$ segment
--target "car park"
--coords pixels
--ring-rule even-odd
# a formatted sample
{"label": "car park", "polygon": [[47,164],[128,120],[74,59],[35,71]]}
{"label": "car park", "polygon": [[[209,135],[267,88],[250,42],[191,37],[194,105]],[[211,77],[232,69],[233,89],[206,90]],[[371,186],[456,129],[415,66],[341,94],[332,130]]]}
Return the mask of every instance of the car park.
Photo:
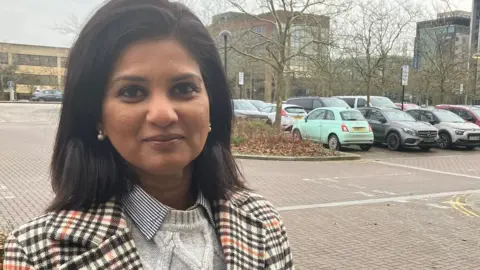
{"label": "car park", "polygon": [[456,114],[466,121],[476,124],[478,126],[480,126],[480,108],[474,106],[454,105],[447,105],[441,104],[443,105],[438,105],[434,107],[437,109],[442,109],[450,111]]}
{"label": "car park", "polygon": [[253,120],[265,121],[265,123],[268,119],[268,118],[267,114],[263,112],[260,112],[256,107],[246,100],[238,99],[234,99],[236,100],[232,100],[234,109],[234,117],[238,119]]}
{"label": "car park", "polygon": [[384,108],[370,107],[368,108],[361,108],[360,110],[367,120],[372,128],[374,134],[375,142],[378,143],[386,144],[390,150],[398,150],[404,147],[418,147],[425,150],[429,150],[433,147],[437,147],[438,131],[432,124],[428,123],[417,121],[409,114],[401,110],[390,108]]}
{"label": "car park", "polygon": [[449,111],[441,109],[435,109],[431,110],[425,109],[413,109],[406,112],[413,116],[416,120],[430,123],[436,127],[439,131],[439,139],[438,144],[441,149],[448,149],[454,146],[463,146],[470,149],[480,146],[480,127],[472,123],[466,121],[459,116]]}
{"label": "car park", "polygon": [[360,108],[369,107],[380,107],[393,108],[397,108],[397,107],[388,97],[378,96],[370,96],[370,103],[368,107],[367,104],[367,96],[336,96],[336,98],[339,98],[343,100],[352,108],[356,108],[356,109]]}
{"label": "car park", "polygon": [[374,138],[373,133],[368,123],[360,112],[354,109],[342,107],[329,107],[316,109],[309,113],[307,117],[303,120],[298,120],[294,125],[292,129],[294,138],[300,140],[305,139],[314,141],[328,145],[329,149],[338,150],[343,146],[354,145],[359,145],[362,150],[367,151],[371,148]]}
{"label": "car park", "polygon": [[341,107],[345,108],[350,107],[342,100],[337,98],[325,97],[294,97],[296,98],[291,98],[289,99],[284,103],[289,104],[297,105],[303,107],[306,111],[307,113],[310,112],[315,109],[323,107]]}
{"label": "car park", "polygon": [[[306,117],[307,113],[302,107],[295,105],[286,104],[282,104],[281,117],[281,129],[286,131],[290,131],[296,120],[302,120]],[[276,105],[268,105],[259,111],[266,113],[268,117],[267,124],[273,125],[275,123],[276,109]]]}

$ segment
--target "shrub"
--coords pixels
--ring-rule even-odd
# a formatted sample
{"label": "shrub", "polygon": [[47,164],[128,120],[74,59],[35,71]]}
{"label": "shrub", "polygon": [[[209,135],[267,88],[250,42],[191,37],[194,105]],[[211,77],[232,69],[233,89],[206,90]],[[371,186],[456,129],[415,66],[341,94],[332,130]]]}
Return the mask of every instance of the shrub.
{"label": "shrub", "polygon": [[4,256],[4,246],[6,239],[7,235],[4,233],[0,232],[0,270],[3,269],[2,264],[3,264]]}
{"label": "shrub", "polygon": [[324,148],[320,144],[309,141],[302,141],[294,140],[290,133],[277,131],[263,122],[259,121],[253,121],[237,120],[234,124],[231,143],[234,152],[245,154],[283,156],[328,156],[335,155],[335,152]]}

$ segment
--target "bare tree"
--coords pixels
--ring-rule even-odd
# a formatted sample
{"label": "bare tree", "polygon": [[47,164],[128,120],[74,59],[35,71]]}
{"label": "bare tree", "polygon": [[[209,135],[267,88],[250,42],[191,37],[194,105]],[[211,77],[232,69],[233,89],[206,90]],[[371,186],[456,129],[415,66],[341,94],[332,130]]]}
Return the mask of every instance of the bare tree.
{"label": "bare tree", "polygon": [[55,30],[59,32],[60,33],[67,35],[74,35],[75,37],[79,35],[82,29],[82,25],[79,21],[77,16],[73,14],[70,14],[68,18],[61,23],[60,24],[56,23],[53,28],[53,30]]}
{"label": "bare tree", "polygon": [[281,109],[282,100],[287,93],[293,74],[305,72],[307,59],[303,55],[319,53],[318,48],[323,45],[327,45],[328,41],[322,40],[323,30],[328,32],[329,22],[329,14],[341,11],[348,7],[345,1],[313,0],[258,0],[256,8],[264,13],[255,14],[246,10],[247,5],[245,1],[237,0],[228,0],[232,5],[245,15],[248,22],[242,29],[238,29],[236,40],[246,39],[252,41],[242,48],[233,43],[230,49],[244,56],[249,57],[266,65],[274,74],[273,78],[275,83],[275,97],[277,106],[276,110],[275,128],[280,129]]}
{"label": "bare tree", "polygon": [[375,80],[382,76],[382,68],[386,67],[388,57],[393,53],[397,53],[401,51],[401,46],[398,42],[414,20],[416,16],[416,10],[414,6],[407,1],[395,0],[388,1],[376,0],[367,1],[362,0],[353,10],[349,17],[344,23],[345,33],[342,39],[344,51],[351,57],[354,70],[359,73],[364,81],[368,105],[372,89],[375,85]]}

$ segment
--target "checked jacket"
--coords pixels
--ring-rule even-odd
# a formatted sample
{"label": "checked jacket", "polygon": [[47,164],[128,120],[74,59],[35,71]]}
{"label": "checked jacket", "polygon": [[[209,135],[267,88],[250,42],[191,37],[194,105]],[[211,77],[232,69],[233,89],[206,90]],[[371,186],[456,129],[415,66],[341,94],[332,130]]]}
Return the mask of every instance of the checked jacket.
{"label": "checked jacket", "polygon": [[[63,211],[56,213],[47,213],[33,220],[12,232],[8,239],[5,246],[4,270],[19,269],[23,270],[38,269],[142,269],[139,255],[127,224],[125,215],[120,200],[114,198],[108,202],[97,206],[85,211]],[[258,195],[246,192],[234,193],[228,200],[221,200],[213,203],[213,209],[217,232],[224,254],[227,269],[294,269],[289,243],[283,223],[277,212],[270,203]]]}

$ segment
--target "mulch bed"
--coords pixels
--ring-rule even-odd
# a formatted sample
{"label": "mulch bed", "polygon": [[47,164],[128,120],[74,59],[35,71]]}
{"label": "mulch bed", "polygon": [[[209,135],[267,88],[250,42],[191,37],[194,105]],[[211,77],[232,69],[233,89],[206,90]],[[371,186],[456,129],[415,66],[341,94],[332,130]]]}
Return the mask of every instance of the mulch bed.
{"label": "mulch bed", "polygon": [[320,144],[304,140],[295,140],[290,133],[276,131],[271,127],[261,122],[254,122],[243,121],[235,123],[232,138],[232,151],[235,153],[253,155],[280,156],[310,156],[314,157],[323,156],[334,156],[339,154],[337,152],[325,148]]}

